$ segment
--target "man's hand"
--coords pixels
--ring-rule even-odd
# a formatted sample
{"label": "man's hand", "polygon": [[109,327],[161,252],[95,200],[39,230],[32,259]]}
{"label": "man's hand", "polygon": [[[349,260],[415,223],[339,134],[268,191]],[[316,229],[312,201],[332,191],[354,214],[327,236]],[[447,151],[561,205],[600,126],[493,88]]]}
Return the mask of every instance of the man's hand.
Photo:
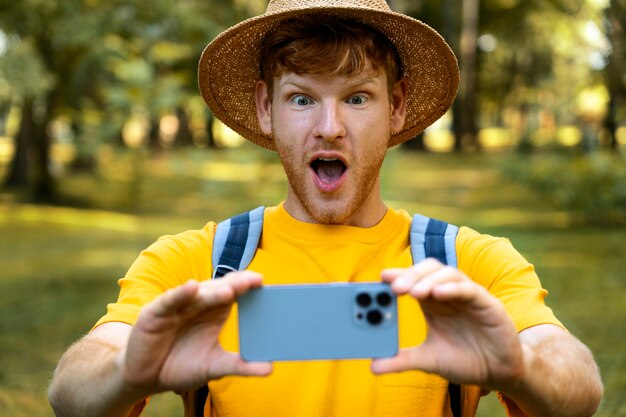
{"label": "man's hand", "polygon": [[245,363],[238,354],[224,351],[218,341],[219,334],[229,314],[236,297],[261,284],[262,276],[253,272],[245,271],[228,274],[223,278],[200,283],[192,281],[168,291],[144,307],[129,337],[126,347],[120,350],[117,360],[121,370],[123,380],[134,390],[148,394],[170,390],[187,390],[201,386],[209,380],[232,374],[245,375],[268,375],[273,367],[268,363]]}
{"label": "man's hand", "polygon": [[489,389],[509,384],[522,376],[524,367],[521,343],[515,328],[501,303],[484,288],[456,269],[444,265],[433,259],[428,259],[408,269],[392,269],[383,271],[381,279],[391,285],[392,290],[398,295],[409,294],[419,302],[428,324],[428,335],[426,341],[418,346],[401,350],[396,357],[376,360],[372,363],[372,370],[376,373],[384,373],[415,369],[437,374],[451,381],[462,384],[475,384]]}
{"label": "man's hand", "polygon": [[375,373],[397,372],[414,369],[437,374],[455,383],[477,385],[484,388],[498,390],[530,416],[590,416],[594,414],[602,397],[602,384],[598,369],[588,348],[562,328],[548,324],[535,326],[517,333],[502,304],[484,288],[456,269],[445,266],[435,260],[429,259],[408,269],[391,269],[383,272],[382,277],[397,295],[409,294],[419,302],[429,327],[426,341],[418,346],[401,350],[397,357],[373,360],[372,369]]}
{"label": "man's hand", "polygon": [[229,314],[236,297],[261,284],[261,275],[246,271],[232,273],[218,280],[199,282],[192,281],[164,293],[142,309],[135,326],[119,322],[109,322],[97,327],[88,335],[71,346],[60,360],[49,390],[49,399],[56,415],[66,417],[86,416],[101,417],[126,416],[140,411],[149,395],[168,390],[181,391],[197,388],[212,380],[229,374],[248,375],[268,375],[272,369],[271,363],[244,363],[238,354],[224,351],[218,342],[218,336]]}

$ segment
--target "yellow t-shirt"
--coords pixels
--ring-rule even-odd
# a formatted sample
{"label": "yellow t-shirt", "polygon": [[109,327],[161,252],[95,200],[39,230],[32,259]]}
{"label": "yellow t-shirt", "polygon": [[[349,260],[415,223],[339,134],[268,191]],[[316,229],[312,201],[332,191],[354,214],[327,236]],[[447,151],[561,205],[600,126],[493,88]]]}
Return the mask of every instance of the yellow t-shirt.
{"label": "yellow t-shirt", "polygon": [[[370,360],[342,360],[275,363],[272,375],[264,378],[244,377],[226,377],[209,383],[210,398],[205,415],[224,416],[254,416],[261,415],[284,416],[448,416],[447,381],[438,376],[416,371],[376,376],[369,370]],[[406,212],[389,210],[380,223],[371,228],[321,225],[299,222],[293,218],[280,206],[266,209],[261,240],[249,269],[263,273],[265,284],[282,284],[379,281],[382,268],[407,267],[413,264],[408,241],[411,218]],[[461,227],[456,242],[458,268],[501,300],[518,331],[535,325],[547,323],[561,325],[544,302],[547,292],[542,288],[532,266],[505,239],[482,235],[468,228]],[[211,254],[215,223],[208,223],[203,229],[161,238],[141,254],[119,283],[121,288],[118,302],[108,305],[108,313],[95,324],[119,320],[133,325],[142,306],[169,288],[180,285],[189,279],[203,280],[211,278]],[[400,348],[418,345],[425,340],[427,328],[418,303],[409,297],[401,297],[398,302]],[[226,350],[238,351],[238,337],[235,307],[220,336],[221,343]],[[477,387],[465,387],[463,395],[464,416],[474,415],[480,391]]]}

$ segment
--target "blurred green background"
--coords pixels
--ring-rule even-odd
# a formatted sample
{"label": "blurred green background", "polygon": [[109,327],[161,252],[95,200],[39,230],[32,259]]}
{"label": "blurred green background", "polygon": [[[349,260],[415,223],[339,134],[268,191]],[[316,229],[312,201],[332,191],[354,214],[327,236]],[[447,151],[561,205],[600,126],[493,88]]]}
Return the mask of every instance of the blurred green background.
{"label": "blurred green background", "polygon": [[[199,227],[261,204],[271,205],[285,197],[285,180],[276,156],[247,144],[213,118],[199,98],[195,81],[197,60],[206,42],[232,23],[264,10],[264,1],[128,0],[0,1],[0,300],[0,416],[52,416],[44,394],[55,365],[63,351],[90,328],[117,294],[116,283],[140,251],[161,235]],[[625,1],[577,0],[526,1],[514,0],[394,0],[391,7],[430,23],[444,35],[459,56],[463,77],[459,98],[450,112],[424,134],[390,153],[383,169],[383,195],[388,204],[508,238],[535,265],[549,294],[548,302],[567,327],[594,350],[607,390],[598,416],[626,417],[626,304],[626,138]],[[182,416],[179,400],[172,394],[156,396],[147,416]],[[481,403],[480,417],[504,415],[492,394]]]}

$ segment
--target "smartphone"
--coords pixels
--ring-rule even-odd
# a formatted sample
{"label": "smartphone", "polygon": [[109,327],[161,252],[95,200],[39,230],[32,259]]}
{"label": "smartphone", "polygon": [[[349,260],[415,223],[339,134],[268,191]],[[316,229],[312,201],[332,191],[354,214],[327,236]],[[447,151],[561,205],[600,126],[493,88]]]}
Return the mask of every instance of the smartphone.
{"label": "smartphone", "polygon": [[377,358],[394,356],[398,349],[397,300],[386,283],[333,283],[328,284],[294,285],[270,285],[251,290],[238,298],[238,315],[240,354],[246,361],[280,361],[336,359]]}

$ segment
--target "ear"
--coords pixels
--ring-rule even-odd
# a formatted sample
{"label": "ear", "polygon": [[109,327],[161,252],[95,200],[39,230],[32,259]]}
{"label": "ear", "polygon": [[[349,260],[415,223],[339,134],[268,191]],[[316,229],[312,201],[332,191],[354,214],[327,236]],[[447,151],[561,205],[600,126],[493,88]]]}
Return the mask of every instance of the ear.
{"label": "ear", "polygon": [[263,80],[259,80],[256,85],[255,90],[256,108],[258,121],[262,132],[266,135],[271,136],[272,132],[271,113],[271,99],[268,94],[267,84]]}
{"label": "ear", "polygon": [[390,127],[392,132],[399,132],[402,128],[404,124],[406,116],[407,83],[405,78],[402,78],[394,84],[391,96],[391,106]]}

